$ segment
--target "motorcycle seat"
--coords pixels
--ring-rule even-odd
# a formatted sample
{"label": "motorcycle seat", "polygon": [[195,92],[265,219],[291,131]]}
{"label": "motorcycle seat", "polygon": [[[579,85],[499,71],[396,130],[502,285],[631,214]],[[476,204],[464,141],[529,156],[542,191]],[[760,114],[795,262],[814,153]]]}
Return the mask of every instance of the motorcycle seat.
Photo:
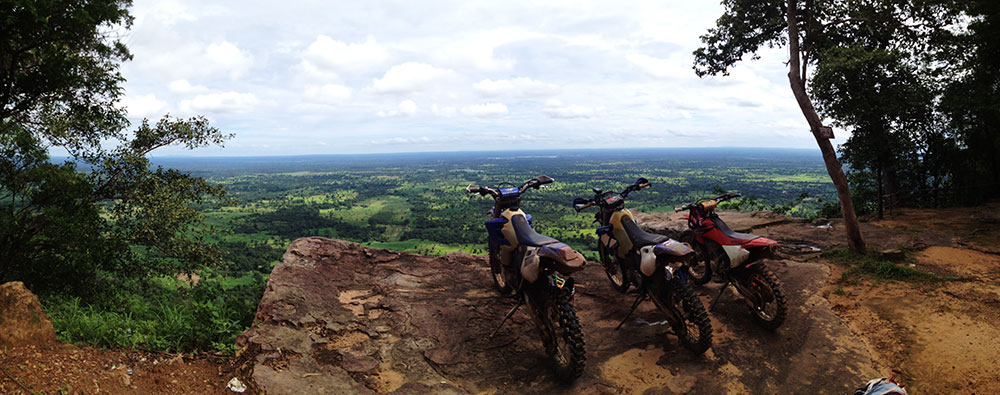
{"label": "motorcycle seat", "polygon": [[622,217],[621,223],[626,233],[634,245],[634,248],[639,248],[650,245],[654,245],[669,240],[669,237],[662,235],[647,232],[638,227],[638,225],[631,219],[627,217]]}
{"label": "motorcycle seat", "polygon": [[519,244],[536,247],[559,242],[555,239],[535,232],[524,216],[518,215],[511,217],[511,222],[517,237]]}
{"label": "motorcycle seat", "polygon": [[761,236],[750,234],[736,232],[731,229],[728,225],[719,218],[713,218],[712,221],[717,229],[721,232],[726,236],[732,239],[741,240],[748,242],[760,238]]}

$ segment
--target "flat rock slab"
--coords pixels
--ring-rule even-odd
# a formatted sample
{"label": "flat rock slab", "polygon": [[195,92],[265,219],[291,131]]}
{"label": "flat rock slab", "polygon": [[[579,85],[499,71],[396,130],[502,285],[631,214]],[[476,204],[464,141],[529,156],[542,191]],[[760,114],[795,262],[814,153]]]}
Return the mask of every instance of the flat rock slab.
{"label": "flat rock slab", "polygon": [[[828,276],[827,267],[813,263],[775,262],[772,267],[784,282],[791,309],[785,325],[774,334],[755,326],[743,301],[728,293],[711,316],[716,338],[712,350],[698,357],[682,348],[649,302],[645,302],[620,330],[614,330],[635,297],[614,292],[597,263],[574,276],[579,284],[576,304],[587,342],[588,360],[584,376],[568,388],[553,381],[539,338],[530,318],[519,312],[493,339],[487,337],[515,301],[493,291],[485,258],[455,253],[441,258],[365,248],[353,243],[320,238],[302,238],[292,243],[271,276],[252,328],[239,337],[239,365],[253,390],[274,394],[391,392],[396,393],[542,393],[568,390],[584,393],[842,393],[876,375],[862,345],[849,334],[819,292]],[[718,291],[717,283],[702,289],[705,306]]]}
{"label": "flat rock slab", "polygon": [[[735,210],[715,210],[730,228],[738,232],[749,232],[753,229],[769,226],[788,223],[806,223],[805,219],[788,217],[783,215],[767,211],[743,212]],[[651,232],[662,234],[675,238],[688,229],[686,216],[687,212],[667,212],[647,213],[635,212],[637,221],[642,227]]]}

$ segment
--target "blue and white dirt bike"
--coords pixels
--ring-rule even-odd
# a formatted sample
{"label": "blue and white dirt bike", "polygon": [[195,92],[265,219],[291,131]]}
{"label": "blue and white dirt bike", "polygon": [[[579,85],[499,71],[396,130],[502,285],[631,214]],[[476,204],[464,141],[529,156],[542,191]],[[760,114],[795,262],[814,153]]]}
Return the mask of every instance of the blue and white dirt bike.
{"label": "blue and white dirt bike", "polygon": [[574,296],[574,279],[569,275],[580,270],[586,265],[584,257],[565,244],[553,238],[536,233],[531,225],[531,217],[520,209],[521,197],[523,193],[555,181],[551,178],[543,175],[528,180],[519,187],[509,183],[503,183],[494,188],[470,185],[465,189],[468,194],[490,195],[496,202],[490,213],[492,218],[486,221],[489,244],[489,260],[494,285],[504,296],[513,292],[518,301],[490,336],[494,335],[521,305],[527,305],[540,334],[545,350],[553,364],[556,376],[563,381],[573,381],[582,374],[585,362],[584,338],[572,303]]}
{"label": "blue and white dirt bike", "polygon": [[701,302],[686,279],[685,266],[696,256],[688,244],[673,240],[666,236],[646,232],[639,228],[633,215],[625,206],[625,200],[630,193],[651,186],[650,182],[644,178],[640,178],[621,192],[610,191],[606,192],[593,187],[594,197],[590,199],[578,198],[573,201],[573,208],[578,212],[594,206],[600,207],[594,218],[599,225],[596,230],[601,263],[615,290],[625,293],[634,285],[638,296],[619,328],[643,300],[648,297],[664,315],[674,333],[685,347],[696,353],[704,353],[712,344],[712,330],[709,318]]}

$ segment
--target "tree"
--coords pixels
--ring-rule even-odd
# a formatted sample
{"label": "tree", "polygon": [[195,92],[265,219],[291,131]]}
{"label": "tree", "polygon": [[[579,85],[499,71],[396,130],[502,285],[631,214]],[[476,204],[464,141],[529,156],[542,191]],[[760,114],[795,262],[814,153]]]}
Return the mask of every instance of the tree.
{"label": "tree", "polygon": [[816,141],[820,148],[829,174],[836,188],[845,224],[849,246],[853,251],[864,252],[866,248],[855,213],[847,180],[830,140],[820,134],[821,120],[806,92],[807,68],[812,60],[809,46],[824,26],[816,17],[816,11],[811,0],[806,0],[802,8],[797,0],[788,0],[787,5],[778,0],[724,0],[725,13],[717,22],[717,26],[701,37],[705,46],[695,51],[695,69],[698,76],[724,74],[747,53],[757,57],[756,52],[764,45],[771,47],[788,45],[790,57],[788,76],[792,91]]}
{"label": "tree", "polygon": [[[832,144],[820,134],[822,123],[810,97],[808,86],[810,65],[816,66],[818,74],[828,70],[822,89],[812,88],[813,95],[819,97],[842,126],[851,126],[857,134],[846,149],[874,154],[878,170],[891,185],[894,178],[894,151],[906,151],[894,145],[909,139],[894,137],[890,128],[902,129],[916,119],[908,112],[928,110],[926,106],[905,106],[902,89],[882,91],[881,84],[896,78],[893,87],[908,87],[919,79],[907,62],[916,59],[927,51],[933,38],[955,20],[957,7],[951,0],[928,1],[924,0],[867,1],[845,0],[815,2],[811,0],[724,0],[725,13],[702,39],[705,46],[695,51],[695,70],[699,76],[724,74],[747,54],[754,55],[762,46],[774,47],[787,46],[789,51],[789,80],[792,91],[822,153],[829,174],[836,188],[850,247],[856,251],[865,251],[865,245],[857,221],[849,184]],[[909,79],[883,73],[879,77],[859,74],[875,69],[878,62],[909,74]],[[894,114],[874,116],[876,109],[864,107],[861,96],[880,99],[881,110],[892,109]],[[847,74],[866,77],[862,80],[844,79]],[[929,97],[921,91],[921,97]]]}
{"label": "tree", "polygon": [[[852,135],[841,147],[842,158],[853,172],[863,171],[872,175],[864,179],[874,186],[874,200],[879,219],[883,218],[884,202],[895,203],[900,183],[898,172],[905,171],[907,163],[920,163],[913,156],[923,138],[923,130],[933,128],[935,123],[933,113],[934,93],[928,81],[907,54],[891,46],[883,48],[856,43],[827,49],[813,79],[813,93],[822,112],[835,120],[835,125],[852,129]],[[922,175],[915,174],[901,181],[908,188],[917,188]],[[854,190],[868,183],[860,185],[852,183]]]}
{"label": "tree", "polygon": [[[132,57],[117,35],[131,25],[130,1],[98,0],[53,1],[3,0],[0,4],[4,16],[0,22],[0,142],[0,281],[21,280],[37,291],[68,291],[78,294],[101,289],[101,281],[113,274],[142,277],[150,273],[174,273],[218,261],[218,253],[204,242],[207,231],[192,204],[223,196],[224,190],[187,174],[163,168],[151,169],[147,155],[157,148],[178,144],[190,149],[223,142],[227,137],[201,117],[182,120],[166,116],[154,125],[145,120],[130,132],[126,111],[119,104],[124,80],[119,71],[120,64]],[[54,147],[66,149],[70,158],[63,163],[54,163],[47,152]]]}
{"label": "tree", "polygon": [[968,29],[944,32],[941,55],[937,60],[946,65],[940,71],[941,76],[956,76],[947,81],[940,103],[939,109],[946,119],[951,133],[943,139],[942,144],[956,147],[951,149],[961,153],[952,155],[946,165],[952,168],[950,181],[962,192],[957,198],[966,203],[977,203],[985,196],[996,196],[1000,191],[1000,136],[1000,52],[1000,2],[989,0],[974,0],[965,2],[963,10],[971,19]]}

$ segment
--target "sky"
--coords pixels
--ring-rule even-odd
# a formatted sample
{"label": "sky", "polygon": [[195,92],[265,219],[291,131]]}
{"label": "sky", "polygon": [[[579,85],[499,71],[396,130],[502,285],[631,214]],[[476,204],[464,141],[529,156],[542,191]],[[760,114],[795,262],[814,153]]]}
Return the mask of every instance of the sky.
{"label": "sky", "polygon": [[698,78],[692,69],[694,49],[723,10],[715,1],[333,1],[240,1],[136,0],[132,11],[136,22],[123,38],[135,58],[122,66],[126,93],[122,103],[134,123],[144,118],[206,116],[216,128],[235,135],[223,148],[203,148],[192,152],[176,146],[158,150],[154,155],[233,156],[491,150],[656,147],[817,147],[788,87],[785,50],[765,49],[758,60],[741,63],[728,76]]}

